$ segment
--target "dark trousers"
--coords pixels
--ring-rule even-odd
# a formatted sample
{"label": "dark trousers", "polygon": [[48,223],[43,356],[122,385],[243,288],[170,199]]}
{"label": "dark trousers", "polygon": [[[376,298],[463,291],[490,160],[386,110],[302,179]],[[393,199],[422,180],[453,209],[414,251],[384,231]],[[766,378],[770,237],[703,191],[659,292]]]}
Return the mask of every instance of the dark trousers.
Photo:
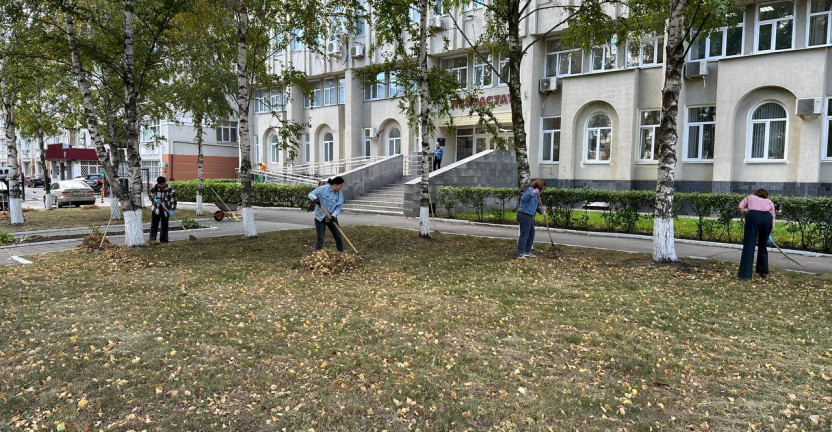
{"label": "dark trousers", "polygon": [[[162,243],[168,243],[168,231],[169,219],[168,215],[163,212],[159,212],[163,214],[152,213],[151,227],[149,236],[150,240],[156,240],[157,232],[159,232],[159,241]],[[161,223],[161,229],[159,229],[160,221]]]}
{"label": "dark trousers", "polygon": [[442,159],[443,158],[434,158],[433,162],[433,166],[432,170],[436,170],[440,168],[441,167]]}
{"label": "dark trousers", "polygon": [[337,250],[343,253],[344,249],[341,235],[334,222],[327,223],[322,220],[320,221],[315,218],[315,224],[317,237],[316,241],[315,250],[320,250],[323,246],[326,229],[328,227],[333,236],[335,240]]}
{"label": "dark trousers", "polygon": [[772,215],[768,212],[752,210],[747,213],[745,220],[743,246],[738,275],[741,278],[752,278],[752,267],[754,258],[755,244],[757,248],[756,273],[764,276],[769,273],[767,243],[773,227],[773,222]]}
{"label": "dark trousers", "polygon": [[517,212],[517,219],[519,224],[520,234],[518,239],[517,252],[517,256],[530,253],[533,245],[535,235],[534,220],[533,216],[523,212]]}

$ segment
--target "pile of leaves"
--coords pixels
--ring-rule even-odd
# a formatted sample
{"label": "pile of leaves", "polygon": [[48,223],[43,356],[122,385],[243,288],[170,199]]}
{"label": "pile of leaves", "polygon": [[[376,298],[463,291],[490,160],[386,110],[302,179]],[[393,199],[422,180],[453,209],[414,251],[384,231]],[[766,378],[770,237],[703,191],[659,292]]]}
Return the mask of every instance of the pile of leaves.
{"label": "pile of leaves", "polygon": [[149,268],[150,267],[166,267],[167,263],[163,261],[153,261],[144,256],[132,253],[125,247],[112,245],[111,247],[102,251],[101,255],[106,261],[108,265],[114,269],[123,268],[128,268],[132,270]]}
{"label": "pile of leaves", "polygon": [[82,239],[82,241],[76,248],[78,251],[91,253],[91,252],[107,250],[117,247],[105,238],[103,238],[104,235],[97,229],[93,229],[93,231]]}
{"label": "pile of leaves", "polygon": [[102,208],[94,204],[92,205],[86,206],[82,206],[81,209],[86,210],[96,210]]}
{"label": "pile of leaves", "polygon": [[322,249],[303,256],[293,267],[311,271],[317,274],[332,274],[353,270],[361,259],[358,255],[344,253],[326,249]]}

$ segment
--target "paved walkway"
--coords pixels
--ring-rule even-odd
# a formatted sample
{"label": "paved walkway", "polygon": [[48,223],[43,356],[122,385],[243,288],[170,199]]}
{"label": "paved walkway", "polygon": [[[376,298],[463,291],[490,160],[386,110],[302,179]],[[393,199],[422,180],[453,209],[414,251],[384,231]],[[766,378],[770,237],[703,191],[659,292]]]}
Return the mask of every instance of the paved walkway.
{"label": "paved walkway", "polygon": [[[552,230],[555,244],[639,253],[652,254],[652,239],[648,237],[605,233],[591,233],[561,230]],[[293,209],[269,208],[256,208],[255,213],[258,231],[263,233],[272,231],[313,228],[312,217],[309,213]],[[739,262],[741,250],[740,245],[725,245],[684,240],[677,240],[676,249],[680,258],[711,259],[733,262]],[[469,223],[436,219],[435,227],[440,233],[512,239],[517,239],[517,227]],[[769,254],[772,266],[801,272],[832,274],[832,256],[797,251],[793,256],[802,266],[793,263],[782,256],[775,248]],[[12,256],[30,257],[42,253],[73,249],[79,240],[70,240],[51,243],[0,247],[0,265],[14,263]],[[359,225],[384,226],[418,230],[418,219],[403,217],[344,213],[339,218],[342,226]],[[191,231],[190,234],[200,238],[233,235],[242,235],[242,223],[228,221],[216,222],[211,219],[199,220],[213,229]],[[550,243],[545,228],[537,228],[536,242],[543,244]],[[189,233],[181,231],[171,231],[171,241],[187,240]],[[113,236],[109,239],[116,244],[123,242],[122,236]],[[112,231],[122,231],[122,226],[111,226]],[[194,207],[194,204],[180,203],[181,207]],[[53,230],[55,236],[67,230]]]}

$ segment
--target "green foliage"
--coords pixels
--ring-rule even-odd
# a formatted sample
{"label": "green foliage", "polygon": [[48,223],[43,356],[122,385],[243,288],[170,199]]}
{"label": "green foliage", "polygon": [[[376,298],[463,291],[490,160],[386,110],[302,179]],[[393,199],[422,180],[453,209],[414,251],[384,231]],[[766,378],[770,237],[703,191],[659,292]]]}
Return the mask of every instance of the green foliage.
{"label": "green foliage", "polygon": [[444,186],[440,186],[437,190],[438,199],[440,204],[446,209],[447,215],[451,219],[453,216],[453,210],[457,202],[457,196],[456,192],[457,188]]}
{"label": "green foliage", "polygon": [[[252,183],[252,205],[272,207],[294,207],[303,208],[308,201],[307,194],[315,188],[308,185],[284,185],[269,183]],[[226,180],[205,180],[204,185],[204,192],[203,199],[207,202],[213,202],[220,199],[227,204],[239,204],[242,200],[241,196],[242,188],[238,182]],[[170,182],[171,186],[175,189],[179,200],[192,202],[196,200],[197,180],[192,180]]]}
{"label": "green foliage", "polygon": [[10,233],[2,231],[0,231],[0,244],[5,244],[12,243],[16,240],[15,239],[14,235]]}
{"label": "green foliage", "polygon": [[195,229],[204,228],[204,227],[193,219],[189,218],[184,218],[179,221],[182,227],[189,230],[191,229]]}

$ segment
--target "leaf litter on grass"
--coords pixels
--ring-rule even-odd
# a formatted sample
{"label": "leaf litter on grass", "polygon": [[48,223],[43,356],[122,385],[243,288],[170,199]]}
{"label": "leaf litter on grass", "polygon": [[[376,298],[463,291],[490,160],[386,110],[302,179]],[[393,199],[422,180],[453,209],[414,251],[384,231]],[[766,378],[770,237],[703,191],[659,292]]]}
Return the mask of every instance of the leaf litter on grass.
{"label": "leaf litter on grass", "polygon": [[81,242],[76,248],[76,253],[87,254],[96,254],[105,259],[110,266],[118,267],[124,265],[131,269],[141,269],[151,267],[165,267],[167,264],[163,261],[154,261],[142,256],[128,252],[125,247],[112,244],[99,230],[95,230],[83,238]]}
{"label": "leaf litter on grass", "polygon": [[293,267],[297,268],[309,270],[318,274],[333,274],[353,270],[361,260],[361,256],[322,249],[303,256]]}

